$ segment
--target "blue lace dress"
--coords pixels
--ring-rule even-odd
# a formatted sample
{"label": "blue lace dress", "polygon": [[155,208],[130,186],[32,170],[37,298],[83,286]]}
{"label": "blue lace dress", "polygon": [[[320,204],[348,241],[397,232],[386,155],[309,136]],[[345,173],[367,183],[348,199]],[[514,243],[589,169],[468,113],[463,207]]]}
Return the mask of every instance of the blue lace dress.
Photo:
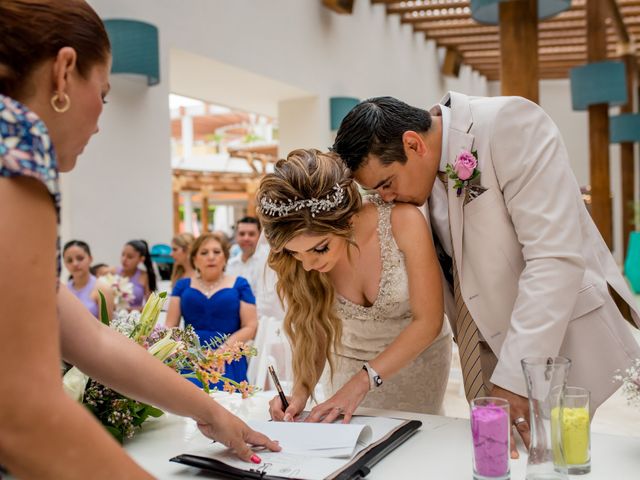
{"label": "blue lace dress", "polygon": [[[39,180],[47,189],[52,199],[59,226],[60,218],[60,195],[57,164],[55,153],[46,126],[38,116],[24,105],[0,93],[0,177],[30,177]],[[61,266],[60,255],[60,242],[58,234],[56,249],[57,255],[55,267],[59,279]]]}
{"label": "blue lace dress", "polygon": [[[211,342],[213,339],[231,335],[240,329],[240,301],[255,305],[255,298],[246,279],[242,277],[237,277],[232,287],[218,290],[212,296],[207,297],[199,290],[192,287],[190,278],[182,279],[176,282],[171,296],[180,298],[180,309],[186,325],[192,325],[199,338],[201,343]],[[225,377],[238,382],[247,380],[247,361],[245,357],[225,366]],[[223,386],[222,381],[210,386],[222,390]],[[201,388],[201,383],[196,379],[189,379]]]}

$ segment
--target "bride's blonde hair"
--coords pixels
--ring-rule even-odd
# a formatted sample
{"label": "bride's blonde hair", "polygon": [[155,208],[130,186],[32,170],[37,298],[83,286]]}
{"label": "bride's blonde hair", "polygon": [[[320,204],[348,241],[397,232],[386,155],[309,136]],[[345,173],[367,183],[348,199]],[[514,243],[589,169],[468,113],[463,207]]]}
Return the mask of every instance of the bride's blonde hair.
{"label": "bride's blonde hair", "polygon": [[[286,208],[276,211],[266,208],[258,208],[258,214],[265,236],[271,247],[268,264],[277,273],[278,279],[276,286],[279,297],[287,307],[284,323],[285,331],[291,341],[293,357],[294,388],[301,387],[311,396],[319,379],[317,362],[328,360],[332,376],[334,367],[330,354],[331,348],[337,349],[341,339],[342,325],[334,309],[334,289],[327,275],[314,270],[309,271],[284,248],[289,241],[301,234],[311,234],[318,235],[331,234],[341,237],[353,245],[351,218],[361,208],[362,200],[357,186],[350,176],[350,172],[337,155],[316,150],[293,150],[287,158],[276,162],[274,173],[264,176],[256,194],[259,207],[264,199],[271,205],[289,205],[293,201],[301,208]],[[298,201],[330,199],[323,209],[312,208]]]}

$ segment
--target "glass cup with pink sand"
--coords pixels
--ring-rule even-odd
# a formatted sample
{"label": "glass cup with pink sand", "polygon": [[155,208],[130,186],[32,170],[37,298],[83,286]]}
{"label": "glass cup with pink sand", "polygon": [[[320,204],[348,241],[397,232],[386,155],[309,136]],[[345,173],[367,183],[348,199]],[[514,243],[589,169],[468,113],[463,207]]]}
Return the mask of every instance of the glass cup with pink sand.
{"label": "glass cup with pink sand", "polygon": [[473,446],[473,479],[478,480],[506,480],[510,478],[510,420],[509,403],[504,399],[492,397],[478,397],[470,402],[470,417]]}

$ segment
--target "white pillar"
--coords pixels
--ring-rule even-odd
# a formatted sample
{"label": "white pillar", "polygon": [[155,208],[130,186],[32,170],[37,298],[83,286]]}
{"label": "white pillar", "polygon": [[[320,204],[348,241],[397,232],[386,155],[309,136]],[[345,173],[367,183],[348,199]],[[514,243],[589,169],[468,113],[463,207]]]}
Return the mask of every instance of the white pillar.
{"label": "white pillar", "polygon": [[228,213],[227,206],[223,204],[218,204],[215,211],[214,220],[214,230],[219,230],[227,232]]}
{"label": "white pillar", "polygon": [[181,195],[183,196],[184,218],[185,232],[193,233],[192,217],[193,215],[192,192],[182,192]]}
{"label": "white pillar", "polygon": [[183,160],[189,160],[192,155],[192,150],[194,138],[193,131],[193,118],[185,113],[181,120],[182,131],[183,155]]}

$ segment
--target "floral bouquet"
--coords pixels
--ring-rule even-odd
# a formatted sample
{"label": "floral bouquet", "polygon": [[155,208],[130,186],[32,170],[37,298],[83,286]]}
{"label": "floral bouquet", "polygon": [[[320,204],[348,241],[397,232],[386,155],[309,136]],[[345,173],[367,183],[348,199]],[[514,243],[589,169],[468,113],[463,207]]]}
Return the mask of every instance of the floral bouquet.
{"label": "floral bouquet", "polygon": [[134,300],[133,285],[129,278],[121,276],[117,274],[113,274],[109,273],[99,278],[110,286],[114,296],[114,303],[115,311],[124,310],[128,310],[132,301]]}
{"label": "floral bouquet", "polygon": [[614,376],[614,379],[618,381],[622,381],[622,389],[626,396],[629,404],[635,404],[640,406],[640,358],[635,360],[633,365],[628,368],[621,374]]}
{"label": "floral bouquet", "polygon": [[[236,382],[225,377],[225,365],[244,357],[256,356],[256,349],[239,342],[231,346],[224,345],[224,339],[217,339],[212,343],[201,345],[198,337],[190,325],[185,328],[168,328],[156,325],[159,314],[166,299],[166,293],[157,294],[153,293],[145,305],[141,313],[120,311],[111,322],[105,321],[112,328],[139,344],[155,357],[184,376],[199,379],[208,394],[211,389],[210,383],[223,382],[223,390],[231,393],[239,391],[244,399],[255,392],[255,388],[246,382]],[[137,427],[150,417],[159,417],[164,413],[155,407],[131,399],[91,379],[74,366],[64,375],[63,382],[65,390],[73,398],[83,403],[99,420],[112,435],[120,442],[133,436]],[[102,302],[103,318],[108,318],[104,311],[106,309],[104,299]]]}

